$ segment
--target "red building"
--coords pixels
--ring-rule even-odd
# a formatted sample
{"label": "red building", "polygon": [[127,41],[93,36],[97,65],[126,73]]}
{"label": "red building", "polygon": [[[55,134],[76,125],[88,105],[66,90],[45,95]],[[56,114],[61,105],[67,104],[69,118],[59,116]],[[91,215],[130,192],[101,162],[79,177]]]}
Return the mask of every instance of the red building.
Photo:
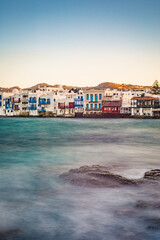
{"label": "red building", "polygon": [[74,110],[74,102],[64,103],[66,102],[58,102],[58,108],[61,109],[67,109],[65,108],[69,109],[67,108],[72,109],[73,108]]}
{"label": "red building", "polygon": [[105,113],[120,113],[120,109],[122,105],[122,101],[120,100],[103,100],[102,103],[102,112]]}

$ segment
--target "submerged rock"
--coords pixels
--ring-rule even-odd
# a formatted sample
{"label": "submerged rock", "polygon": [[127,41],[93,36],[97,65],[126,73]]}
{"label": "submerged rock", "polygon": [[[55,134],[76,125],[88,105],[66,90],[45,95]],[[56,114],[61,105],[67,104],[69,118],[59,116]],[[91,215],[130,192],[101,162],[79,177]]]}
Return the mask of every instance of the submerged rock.
{"label": "submerged rock", "polygon": [[145,221],[147,224],[147,229],[156,231],[157,229],[159,232],[160,228],[160,218],[147,218],[149,219],[145,219]]}
{"label": "submerged rock", "polygon": [[83,166],[77,169],[71,169],[69,172],[61,174],[60,177],[69,182],[72,184],[79,185],[77,186],[94,187],[113,187],[130,186],[134,186],[138,185],[140,181],[139,180],[135,180],[129,179],[113,173],[109,172],[106,166],[92,165],[94,166]]}
{"label": "submerged rock", "polygon": [[141,209],[160,209],[160,201],[156,202],[150,201],[146,201],[140,200],[136,203],[135,207]]}
{"label": "submerged rock", "polygon": [[20,233],[21,231],[22,230],[18,228],[16,229],[10,229],[4,230],[2,231],[1,229],[0,234],[0,240],[10,239],[10,237],[12,237]]}

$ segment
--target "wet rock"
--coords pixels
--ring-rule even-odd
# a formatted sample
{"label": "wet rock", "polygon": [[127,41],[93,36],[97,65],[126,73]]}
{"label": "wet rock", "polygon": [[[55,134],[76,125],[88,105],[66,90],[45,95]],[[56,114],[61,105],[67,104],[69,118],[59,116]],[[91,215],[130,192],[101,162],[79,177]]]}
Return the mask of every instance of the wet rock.
{"label": "wet rock", "polygon": [[[112,187],[131,186],[136,186],[142,183],[151,183],[155,182],[160,181],[160,169],[156,169],[149,171],[144,174],[144,178],[140,179],[130,179],[120,176],[121,175],[111,173],[108,166],[93,165],[91,166],[83,166],[79,168],[75,169],[72,169],[69,171],[60,175],[60,177],[74,185],[89,187]],[[153,181],[153,180],[157,180],[158,181]]]}
{"label": "wet rock", "polygon": [[131,216],[136,214],[140,211],[133,209],[127,209],[125,210],[119,210],[115,211],[115,214],[118,216]]}
{"label": "wet rock", "polygon": [[150,219],[146,219],[145,221],[147,224],[147,229],[155,231],[160,231],[160,218],[148,218]]}
{"label": "wet rock", "polygon": [[139,200],[136,204],[135,206],[136,208],[145,209],[160,209],[160,202],[150,202]]}
{"label": "wet rock", "polygon": [[147,240],[148,238],[147,233],[144,231],[140,232],[142,231],[137,231],[139,230],[134,228],[121,226],[122,227],[116,227],[116,230],[114,230],[115,236],[116,234],[116,239],[123,240]]}
{"label": "wet rock", "polygon": [[13,237],[17,235],[17,234],[21,232],[21,229],[17,228],[18,229],[9,229],[1,231],[0,232],[0,240],[4,240],[10,238],[8,237]]}
{"label": "wet rock", "polygon": [[61,174],[60,177],[74,185],[89,187],[113,187],[130,186],[134,186],[138,185],[141,181],[142,180],[135,180],[126,178],[116,174],[114,174],[108,171],[108,168],[105,166],[94,165],[92,166],[83,166],[77,169],[72,169],[68,172]]}
{"label": "wet rock", "polygon": [[145,178],[147,179],[158,180],[160,181],[160,169],[155,169],[145,172],[144,177]]}

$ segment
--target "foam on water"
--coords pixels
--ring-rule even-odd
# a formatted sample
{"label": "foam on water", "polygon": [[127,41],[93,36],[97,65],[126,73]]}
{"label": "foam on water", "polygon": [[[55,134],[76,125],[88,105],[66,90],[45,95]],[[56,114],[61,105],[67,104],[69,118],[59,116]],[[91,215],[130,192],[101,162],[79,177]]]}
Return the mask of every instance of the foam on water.
{"label": "foam on water", "polygon": [[[3,234],[5,239],[27,240],[29,239],[48,240],[52,239],[61,240],[69,239],[86,240],[94,239],[121,240],[129,239],[136,240],[156,240],[160,239],[160,227],[149,229],[147,219],[158,218],[160,215],[160,209],[141,210],[135,213],[135,205],[138,200],[152,201],[159,199],[159,187],[154,189],[149,186],[144,186],[136,188],[94,189],[73,186],[65,183],[59,178],[60,174],[72,168],[76,168],[85,165],[91,165],[96,164],[109,166],[111,171],[131,178],[138,178],[143,177],[144,172],[149,169],[160,168],[159,150],[160,140],[160,120],[116,119],[66,119],[44,118],[0,118],[0,217],[0,234],[10,229],[20,229],[21,231],[16,234]],[[131,214],[122,214],[127,211]]]}

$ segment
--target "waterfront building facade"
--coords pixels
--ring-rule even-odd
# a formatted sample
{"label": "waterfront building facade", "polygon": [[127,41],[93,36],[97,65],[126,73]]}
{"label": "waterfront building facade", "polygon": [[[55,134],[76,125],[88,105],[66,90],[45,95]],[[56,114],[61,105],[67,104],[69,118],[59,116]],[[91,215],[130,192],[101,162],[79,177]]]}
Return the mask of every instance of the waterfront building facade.
{"label": "waterfront building facade", "polygon": [[0,92],[0,116],[4,115],[3,106],[3,94],[4,93]]}
{"label": "waterfront building facade", "polygon": [[6,92],[0,93],[0,116],[72,116],[85,116],[89,114],[97,115],[106,114],[126,114],[134,116],[160,116],[160,106],[159,108],[160,95],[153,95],[149,93],[145,97],[145,93],[141,91],[125,91],[114,89],[113,90],[109,89],[102,90],[94,89],[87,89],[83,91],[76,88],[74,89],[64,89],[60,86],[52,87],[45,86],[43,87],[38,87],[34,90],[21,90],[15,89],[11,92]]}
{"label": "waterfront building facade", "polygon": [[67,99],[62,99],[57,101],[57,111],[56,113],[58,113],[55,115],[60,116],[75,116],[74,102],[74,98],[65,98]]}
{"label": "waterfront building facade", "polygon": [[76,97],[74,99],[74,103],[75,113],[83,113],[85,109],[85,96],[82,90],[80,90],[76,95]]}
{"label": "waterfront building facade", "polygon": [[101,90],[89,89],[91,90],[86,90],[84,91],[85,99],[85,111],[83,111],[87,114],[94,114],[101,113],[102,111],[102,101],[105,95],[105,90]]}
{"label": "waterfront building facade", "polygon": [[147,96],[143,96],[143,95],[140,97],[133,97],[131,100],[131,115],[134,116],[153,116],[155,111],[155,110],[160,108],[160,105],[159,98],[155,97]]}
{"label": "waterfront building facade", "polygon": [[122,105],[122,101],[120,100],[103,100],[102,103],[102,113],[120,113],[120,109]]}

